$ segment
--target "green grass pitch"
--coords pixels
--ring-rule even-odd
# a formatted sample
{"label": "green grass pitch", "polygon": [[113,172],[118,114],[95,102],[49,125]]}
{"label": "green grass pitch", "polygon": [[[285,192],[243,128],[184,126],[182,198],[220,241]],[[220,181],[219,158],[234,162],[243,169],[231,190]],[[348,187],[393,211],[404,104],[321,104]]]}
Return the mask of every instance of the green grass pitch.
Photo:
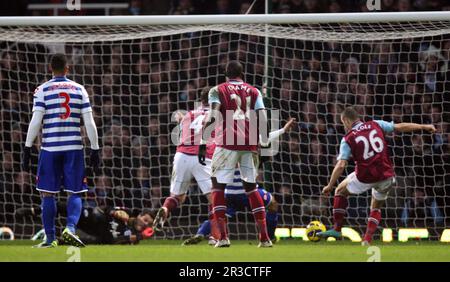
{"label": "green grass pitch", "polygon": [[[199,245],[189,246],[181,246],[181,241],[173,240],[149,240],[137,245],[108,246],[92,245],[80,249],[80,261],[87,262],[132,261],[177,262],[227,261],[270,262],[300,262],[304,261],[313,262],[366,262],[372,254],[368,254],[368,248],[348,241],[334,242],[323,242],[315,243],[296,240],[281,240],[273,248],[259,249],[256,241],[232,241],[231,248],[215,249],[203,242]],[[450,244],[446,243],[426,241],[415,241],[404,243],[375,243],[380,249],[380,258],[381,262],[450,261]],[[0,261],[64,262],[68,260],[72,254],[66,245],[53,249],[34,249],[30,247],[38,242],[24,240],[0,241]]]}

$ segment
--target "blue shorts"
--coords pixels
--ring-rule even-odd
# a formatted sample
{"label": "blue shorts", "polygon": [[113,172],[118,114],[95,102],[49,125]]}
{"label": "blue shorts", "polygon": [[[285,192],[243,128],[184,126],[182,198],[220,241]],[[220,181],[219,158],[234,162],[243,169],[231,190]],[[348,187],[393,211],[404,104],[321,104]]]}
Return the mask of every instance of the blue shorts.
{"label": "blue shorts", "polygon": [[[245,211],[246,209],[250,209],[250,205],[246,194],[225,194],[225,196],[227,207],[226,215],[229,217],[233,217],[237,211]],[[264,205],[267,209],[272,199],[272,195],[269,192],[264,189],[259,188],[258,191],[262,199],[263,199]]]}
{"label": "blue shorts", "polygon": [[64,185],[64,191],[75,193],[87,192],[87,183],[85,175],[84,155],[82,150],[65,151],[57,152],[52,152],[41,150],[39,158],[36,183],[37,183],[37,190],[39,191],[51,193],[57,193],[61,190],[61,186]]}

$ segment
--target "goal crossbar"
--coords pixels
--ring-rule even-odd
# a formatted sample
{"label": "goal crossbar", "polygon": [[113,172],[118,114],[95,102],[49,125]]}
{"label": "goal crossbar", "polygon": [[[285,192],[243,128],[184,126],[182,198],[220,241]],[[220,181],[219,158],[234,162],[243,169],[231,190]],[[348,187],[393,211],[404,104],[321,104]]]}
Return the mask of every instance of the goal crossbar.
{"label": "goal crossbar", "polygon": [[394,12],[360,13],[329,13],[325,14],[321,13],[301,14],[274,14],[228,15],[207,15],[153,16],[60,16],[56,17],[50,16],[28,17],[4,17],[0,18],[0,26],[68,26],[91,25],[182,25],[187,24],[191,25],[200,24],[288,24],[301,23],[308,24],[331,23],[370,23],[393,22],[440,21],[450,21],[450,11],[439,11],[437,12]]}

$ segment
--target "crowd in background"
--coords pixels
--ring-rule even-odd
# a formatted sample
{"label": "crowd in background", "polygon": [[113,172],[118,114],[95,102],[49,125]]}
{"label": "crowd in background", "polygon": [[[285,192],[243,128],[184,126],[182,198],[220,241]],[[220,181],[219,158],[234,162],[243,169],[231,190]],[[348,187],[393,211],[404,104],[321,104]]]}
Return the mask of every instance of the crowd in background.
{"label": "crowd in background", "polygon": [[[265,101],[269,109],[280,109],[282,122],[293,116],[299,121],[297,127],[282,138],[280,152],[261,168],[260,181],[280,202],[281,224],[304,224],[312,218],[329,215],[331,199],[320,196],[320,191],[327,181],[335,162],[340,141],[345,132],[339,118],[340,111],[347,105],[355,105],[364,119],[380,119],[434,124],[438,130],[436,135],[406,134],[389,136],[397,178],[397,186],[387,204],[386,216],[405,226],[444,225],[444,216],[450,214],[450,192],[447,188],[450,174],[450,68],[450,35],[379,42],[314,42],[283,39],[271,40],[269,76]],[[86,205],[110,205],[140,208],[158,208],[161,204],[161,198],[168,195],[172,160],[175,150],[170,134],[176,123],[171,120],[172,113],[181,109],[192,110],[202,88],[225,82],[224,69],[227,60],[236,59],[243,63],[247,82],[261,89],[264,83],[264,37],[205,31],[193,33],[107,43],[85,44],[65,44],[71,67],[69,78],[85,85],[90,97],[101,142],[103,169],[94,176],[88,169],[90,190],[87,194]],[[0,136],[2,159],[0,170],[0,222],[13,222],[15,207],[40,203],[38,193],[34,189],[35,165],[31,173],[20,170],[20,155],[31,115],[33,91],[41,83],[51,78],[47,63],[51,52],[48,45],[0,42],[0,89],[1,97]],[[281,1],[274,1],[274,12],[331,11],[318,9],[327,1]],[[171,14],[219,13],[219,10],[202,10],[194,4],[201,1],[182,0],[171,3]],[[351,199],[348,218],[364,220],[367,212],[369,194]],[[190,199],[180,213],[186,215],[193,213],[191,201],[205,203],[203,198]],[[344,10],[344,1],[331,1],[332,5]],[[37,164],[38,140],[34,149],[33,164]],[[411,8],[424,2],[408,1]],[[218,0],[217,4],[235,2]],[[236,13],[232,5],[227,12]],[[426,1],[429,6],[439,1]],[[193,194],[197,188],[193,182]],[[391,1],[382,1],[387,6]]]}
{"label": "crowd in background", "polygon": [[[165,1],[155,0],[81,0],[81,3],[129,3],[128,9],[112,9],[111,14],[116,15],[122,15],[126,14],[137,15],[164,15],[168,14],[175,15],[208,14],[232,14],[265,13],[265,0],[256,0],[254,5],[250,8],[254,0],[169,0]],[[271,13],[324,13],[331,12],[335,13],[344,12],[364,12],[368,11],[367,5],[367,0],[269,0],[269,8]],[[406,11],[427,11],[450,10],[450,3],[445,0],[381,0],[381,10],[385,12]],[[6,8],[2,13],[6,14],[8,9],[12,10],[10,14],[14,12],[23,15],[53,15],[53,10],[36,10],[30,11],[26,10],[27,3],[66,3],[66,0],[16,0],[11,6]],[[88,15],[105,13],[101,9],[95,10],[67,11],[61,10],[60,14],[66,15],[75,14]]]}

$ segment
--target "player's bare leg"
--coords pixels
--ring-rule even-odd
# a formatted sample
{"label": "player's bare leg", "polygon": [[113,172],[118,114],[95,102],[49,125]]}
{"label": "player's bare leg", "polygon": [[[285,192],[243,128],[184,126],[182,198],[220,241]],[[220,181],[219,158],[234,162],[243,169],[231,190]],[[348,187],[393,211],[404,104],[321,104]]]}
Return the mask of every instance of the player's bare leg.
{"label": "player's bare leg", "polygon": [[260,243],[259,243],[258,247],[272,247],[272,243],[270,239],[267,231],[266,214],[265,208],[263,200],[256,187],[256,183],[250,183],[242,181],[244,189],[246,191],[249,202],[257,227],[259,235],[259,239]]}
{"label": "player's bare leg", "polygon": [[213,187],[211,195],[214,218],[216,222],[219,235],[218,241],[215,245],[216,248],[225,247],[230,247],[230,242],[228,236],[227,224],[226,213],[226,207],[225,194],[224,192],[226,184],[218,183],[216,177],[211,177]]}
{"label": "player's bare leg", "polygon": [[346,213],[346,209],[348,205],[348,201],[347,199],[350,194],[347,187],[349,180],[347,177],[345,180],[340,183],[336,189],[333,204],[333,228],[324,232],[319,232],[317,235],[324,238],[332,237],[338,239],[342,237],[341,229]]}
{"label": "player's bare leg", "polygon": [[378,226],[381,220],[381,208],[385,202],[385,200],[378,200],[373,196],[372,196],[370,213],[368,218],[368,222],[366,232],[363,239],[362,244],[363,246],[367,246],[371,244],[372,240],[372,237]]}

